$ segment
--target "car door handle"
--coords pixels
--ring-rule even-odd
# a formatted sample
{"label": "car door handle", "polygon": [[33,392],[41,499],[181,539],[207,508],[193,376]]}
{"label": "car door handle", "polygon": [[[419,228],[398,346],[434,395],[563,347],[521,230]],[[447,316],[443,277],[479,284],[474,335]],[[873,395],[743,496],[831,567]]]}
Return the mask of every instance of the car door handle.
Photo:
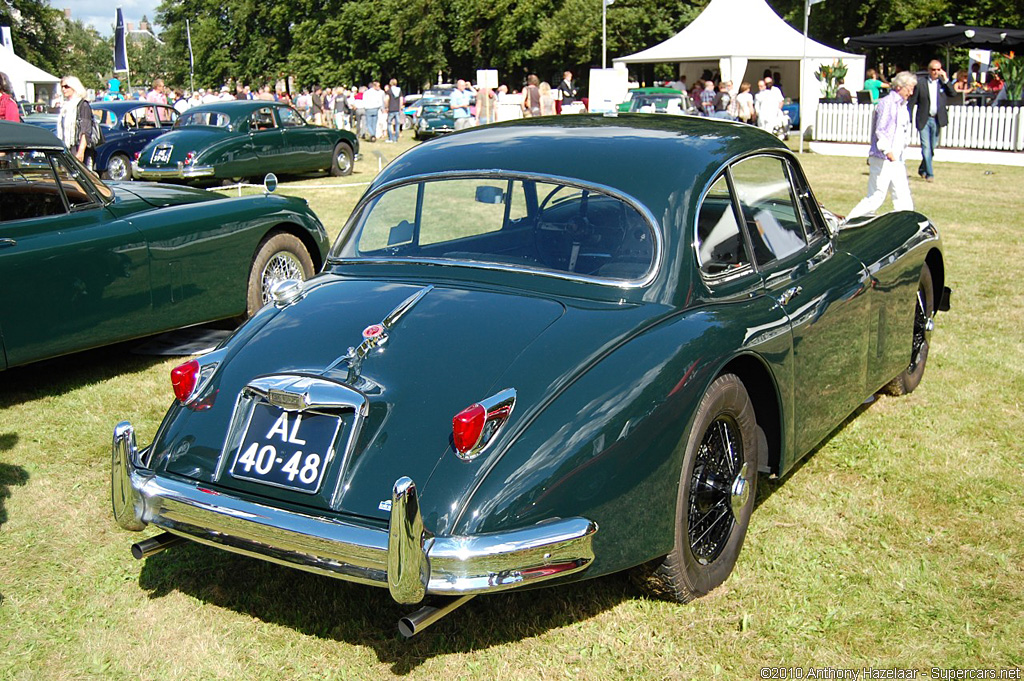
{"label": "car door handle", "polygon": [[15,246],[18,242],[14,239],[8,238],[0,238],[0,248]]}
{"label": "car door handle", "polygon": [[785,306],[789,304],[791,300],[802,292],[802,287],[798,285],[790,288],[781,293],[777,299],[780,306]]}

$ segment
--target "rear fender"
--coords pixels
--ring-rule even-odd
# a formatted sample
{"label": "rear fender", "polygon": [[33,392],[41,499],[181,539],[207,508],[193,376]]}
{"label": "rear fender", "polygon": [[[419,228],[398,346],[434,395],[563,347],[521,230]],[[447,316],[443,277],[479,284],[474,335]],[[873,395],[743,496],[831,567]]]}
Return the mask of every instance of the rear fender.
{"label": "rear fender", "polygon": [[595,539],[596,563],[586,572],[588,576],[617,571],[668,553],[673,546],[677,493],[685,445],[695,410],[706,389],[735,353],[722,350],[741,347],[745,344],[746,325],[722,323],[721,314],[697,310],[673,318],[618,347],[582,375],[527,424],[480,481],[454,524],[453,534],[473,534],[526,526],[551,518],[581,516],[597,522],[599,529]]}

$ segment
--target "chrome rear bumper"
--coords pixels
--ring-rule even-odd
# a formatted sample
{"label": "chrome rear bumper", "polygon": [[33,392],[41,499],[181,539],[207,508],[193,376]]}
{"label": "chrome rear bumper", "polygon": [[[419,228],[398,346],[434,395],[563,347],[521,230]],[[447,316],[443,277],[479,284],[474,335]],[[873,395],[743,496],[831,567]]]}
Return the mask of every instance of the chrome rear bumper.
{"label": "chrome rear bumper", "polygon": [[215,173],[214,167],[210,166],[191,166],[187,167],[182,164],[165,168],[155,169],[143,168],[139,166],[137,162],[132,162],[132,168],[133,176],[137,178],[149,180],[172,179],[183,179],[207,177],[212,177]]}
{"label": "chrome rear bumper", "polygon": [[592,538],[598,526],[585,518],[558,519],[507,532],[462,536],[436,537],[424,530],[415,484],[408,478],[400,478],[393,487],[390,522],[387,530],[347,520],[283,510],[203,487],[198,483],[158,475],[141,466],[132,425],[122,421],[113,432],[111,484],[113,512],[120,527],[137,532],[150,524],[199,542],[297,568],[360,583],[389,588],[392,598],[401,603],[417,603],[427,594],[452,596],[496,592],[552,579],[584,570],[593,561]]}

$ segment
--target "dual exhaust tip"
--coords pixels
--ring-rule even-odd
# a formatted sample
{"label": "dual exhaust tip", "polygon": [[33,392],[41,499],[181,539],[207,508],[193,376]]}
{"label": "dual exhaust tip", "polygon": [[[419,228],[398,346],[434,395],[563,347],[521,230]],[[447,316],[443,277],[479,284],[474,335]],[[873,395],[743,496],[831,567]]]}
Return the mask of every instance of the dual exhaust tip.
{"label": "dual exhaust tip", "polygon": [[[400,619],[398,623],[398,628],[401,635],[406,638],[410,638],[421,632],[474,597],[472,594],[451,599],[439,606],[425,606],[407,616]],[[136,543],[131,546],[132,555],[137,561],[147,558],[186,541],[183,537],[168,532],[164,532],[155,536]]]}

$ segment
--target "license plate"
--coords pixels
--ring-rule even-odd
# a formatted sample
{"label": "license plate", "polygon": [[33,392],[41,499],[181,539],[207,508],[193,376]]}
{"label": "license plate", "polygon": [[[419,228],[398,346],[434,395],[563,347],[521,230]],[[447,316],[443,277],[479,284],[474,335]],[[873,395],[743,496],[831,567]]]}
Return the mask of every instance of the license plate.
{"label": "license plate", "polygon": [[173,146],[160,146],[155,149],[150,161],[155,164],[162,163],[169,163]]}
{"label": "license plate", "polygon": [[308,412],[291,412],[263,403],[257,403],[229,472],[233,477],[312,494],[318,492],[326,467],[326,463],[341,425],[340,417]]}

